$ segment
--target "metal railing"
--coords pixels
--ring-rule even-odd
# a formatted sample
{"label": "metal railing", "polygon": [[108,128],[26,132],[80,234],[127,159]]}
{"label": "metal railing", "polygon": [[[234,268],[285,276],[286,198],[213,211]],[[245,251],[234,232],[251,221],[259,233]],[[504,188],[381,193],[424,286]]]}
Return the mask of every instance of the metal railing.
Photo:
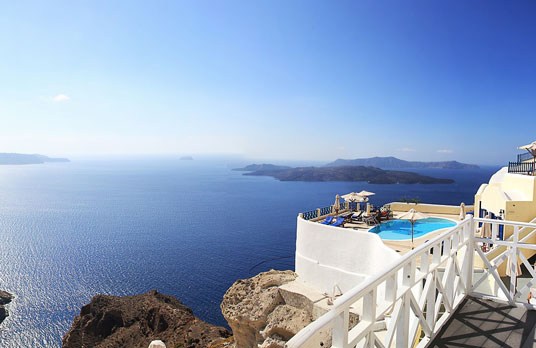
{"label": "metal railing", "polygon": [[532,162],[509,162],[508,167],[508,173],[515,173],[520,174],[533,175],[534,173],[534,163]]}
{"label": "metal railing", "polygon": [[517,157],[517,162],[522,162],[526,161],[533,160],[533,155],[527,152],[526,153],[518,154]]}
{"label": "metal railing", "polygon": [[[469,215],[461,223],[405,255],[378,274],[374,275],[336,300],[332,309],[296,334],[285,346],[291,348],[320,347],[319,333],[331,332],[332,347],[340,348],[363,347],[424,347],[435,335],[465,297],[469,295],[505,300],[512,304],[526,301],[523,296],[532,284],[536,284],[536,273],[521,250],[536,251],[536,245],[528,242],[536,237],[536,224],[486,219],[477,219]],[[521,289],[517,288],[516,270],[519,263],[524,264],[533,278]],[[501,280],[498,268],[505,260],[512,273],[509,289]],[[477,223],[491,224],[492,238],[483,238],[475,236]],[[498,240],[497,236],[499,223],[513,230],[511,237],[506,240]],[[494,244],[493,260],[482,251],[482,243]],[[487,293],[474,291],[486,280],[495,284]],[[351,310],[355,316],[356,308],[362,308],[358,310],[359,320],[355,326],[349,328],[349,318]],[[477,273],[474,268],[474,256],[479,257],[486,266]]]}
{"label": "metal railing", "polygon": [[[334,213],[333,205],[329,206],[315,209],[315,210],[308,211],[301,213],[303,219],[308,220],[316,219],[317,218]],[[345,211],[350,208],[347,202],[341,202],[340,205],[339,213]]]}
{"label": "metal railing", "polygon": [[332,213],[332,206],[330,206],[326,207],[320,208],[320,216],[327,215]]}
{"label": "metal railing", "polygon": [[302,217],[306,220],[310,220],[315,218],[318,217],[316,208],[315,210],[304,212],[302,213]]}

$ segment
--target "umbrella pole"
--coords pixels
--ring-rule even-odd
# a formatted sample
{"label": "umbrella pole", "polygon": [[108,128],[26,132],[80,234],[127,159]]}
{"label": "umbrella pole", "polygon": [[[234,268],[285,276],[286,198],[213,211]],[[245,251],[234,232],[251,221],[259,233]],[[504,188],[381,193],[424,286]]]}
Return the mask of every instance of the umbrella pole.
{"label": "umbrella pole", "polygon": [[412,239],[411,240],[412,245],[412,249],[414,249],[414,223],[415,222],[411,221],[412,228],[411,235]]}

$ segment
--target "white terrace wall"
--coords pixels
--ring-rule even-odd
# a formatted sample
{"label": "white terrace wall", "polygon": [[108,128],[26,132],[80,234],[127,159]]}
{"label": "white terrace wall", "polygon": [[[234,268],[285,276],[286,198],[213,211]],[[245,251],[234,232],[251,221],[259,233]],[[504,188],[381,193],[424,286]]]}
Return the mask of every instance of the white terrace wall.
{"label": "white terrace wall", "polygon": [[[393,202],[389,203],[391,210],[403,212],[408,211],[411,209],[414,209],[420,212],[430,214],[439,214],[460,215],[460,206],[447,205],[425,204],[406,203],[404,202]],[[465,210],[467,212],[473,210],[473,205],[466,205]]]}
{"label": "white terrace wall", "polygon": [[305,220],[298,216],[297,223],[296,264],[296,272],[302,281],[323,292],[332,293],[336,284],[344,293],[361,282],[368,276],[377,273],[388,263],[400,257],[395,251],[386,246],[376,234],[364,231],[329,226]]}

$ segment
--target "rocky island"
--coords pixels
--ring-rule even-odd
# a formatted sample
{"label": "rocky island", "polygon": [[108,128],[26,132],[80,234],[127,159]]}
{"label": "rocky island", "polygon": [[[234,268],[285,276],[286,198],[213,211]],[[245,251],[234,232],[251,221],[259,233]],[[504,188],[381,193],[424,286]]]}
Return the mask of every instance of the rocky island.
{"label": "rocky island", "polygon": [[384,169],[422,169],[426,168],[441,169],[479,169],[478,165],[462,163],[455,161],[444,161],[430,162],[410,161],[402,160],[391,156],[389,157],[376,157],[356,159],[346,160],[348,159],[338,159],[327,164],[328,167],[351,166],[371,166]]}
{"label": "rocky island", "polygon": [[281,170],[292,169],[292,168],[288,166],[284,166],[269,164],[251,164],[241,168],[236,168],[232,170],[239,171],[268,171]]}
{"label": "rocky island", "polygon": [[211,325],[195,317],[191,310],[174,297],[161,294],[154,290],[141,295],[120,297],[116,296],[100,295],[94,296],[90,303],[81,308],[80,315],[75,318],[70,330],[66,334],[63,339],[63,348],[93,347],[95,348],[112,347],[147,348],[152,340],[162,340],[168,348],[221,347],[226,347],[229,341],[230,332],[225,328]]}
{"label": "rocky island", "polygon": [[416,173],[401,171],[386,170],[374,167],[360,166],[314,167],[301,167],[293,168],[265,164],[261,165],[251,165],[237,170],[253,170],[243,175],[264,176],[270,176],[282,181],[342,181],[355,182],[359,181],[366,182],[373,184],[452,184],[454,180],[421,175]]}
{"label": "rocky island", "polygon": [[70,162],[70,160],[66,158],[53,158],[46,156],[38,154],[30,154],[8,153],[0,153],[0,165],[19,165],[36,164],[40,164],[52,162]]}

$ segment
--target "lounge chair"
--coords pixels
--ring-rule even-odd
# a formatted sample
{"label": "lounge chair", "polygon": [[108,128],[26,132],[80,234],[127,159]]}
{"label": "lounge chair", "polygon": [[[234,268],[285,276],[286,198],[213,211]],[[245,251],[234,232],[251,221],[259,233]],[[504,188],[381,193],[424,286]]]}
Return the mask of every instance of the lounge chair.
{"label": "lounge chair", "polygon": [[352,217],[353,213],[354,212],[350,212],[343,214],[339,215],[339,216],[344,218],[348,220],[349,219]]}
{"label": "lounge chair", "polygon": [[388,210],[379,210],[381,211],[377,214],[377,218],[381,221],[382,220],[388,220],[393,217],[393,215],[392,211]]}
{"label": "lounge chair", "polygon": [[328,225],[331,224],[333,222],[334,218],[333,216],[327,216],[325,220],[320,223],[323,224]]}
{"label": "lounge chair", "polygon": [[378,219],[377,221],[376,216],[372,215],[368,216],[363,218],[363,222],[365,222],[368,226],[375,225],[379,224]]}
{"label": "lounge chair", "polygon": [[358,212],[360,213],[355,213],[351,215],[351,220],[353,221],[358,222],[362,221],[363,215],[364,212],[362,211]]}
{"label": "lounge chair", "polygon": [[345,221],[346,220],[342,217],[337,217],[335,221],[331,223],[331,226],[342,226]]}

